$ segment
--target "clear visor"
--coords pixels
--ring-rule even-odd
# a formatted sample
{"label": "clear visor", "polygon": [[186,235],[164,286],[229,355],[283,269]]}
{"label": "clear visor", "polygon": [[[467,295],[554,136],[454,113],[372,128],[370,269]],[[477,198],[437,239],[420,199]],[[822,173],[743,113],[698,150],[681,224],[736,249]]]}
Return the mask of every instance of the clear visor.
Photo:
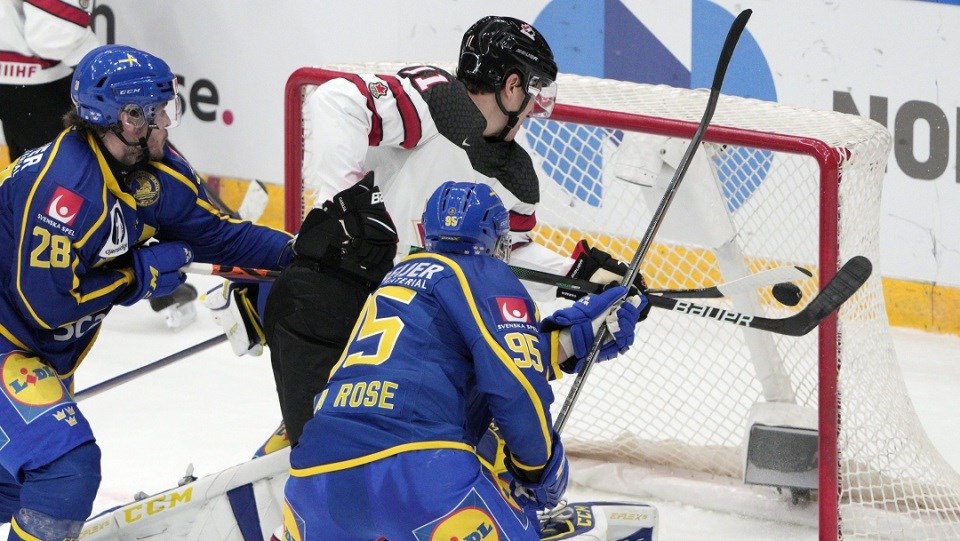
{"label": "clear visor", "polygon": [[157,104],[149,109],[153,110],[152,115],[148,110],[147,117],[151,124],[169,129],[179,126],[182,116],[181,102],[179,95],[175,95],[174,99],[168,102]]}
{"label": "clear visor", "polygon": [[149,124],[155,127],[164,128],[173,128],[178,126],[182,117],[182,100],[180,99],[177,80],[173,79],[172,83],[173,99],[169,101],[153,104],[146,107],[143,112],[146,119]]}
{"label": "clear visor", "polygon": [[509,263],[512,247],[511,237],[509,231],[499,236],[493,251],[493,256],[506,263]]}
{"label": "clear visor", "polygon": [[152,104],[142,108],[138,105],[132,104],[125,106],[123,110],[132,116],[137,119],[138,128],[144,122],[153,129],[162,128],[170,129],[179,125],[181,117],[181,110],[179,97],[175,97],[171,102],[164,102],[156,104]]}
{"label": "clear visor", "polygon": [[535,75],[530,77],[530,81],[527,86],[527,93],[531,96],[533,103],[533,108],[529,116],[533,118],[546,118],[550,116],[556,101],[557,91],[557,86],[556,82],[547,78]]}

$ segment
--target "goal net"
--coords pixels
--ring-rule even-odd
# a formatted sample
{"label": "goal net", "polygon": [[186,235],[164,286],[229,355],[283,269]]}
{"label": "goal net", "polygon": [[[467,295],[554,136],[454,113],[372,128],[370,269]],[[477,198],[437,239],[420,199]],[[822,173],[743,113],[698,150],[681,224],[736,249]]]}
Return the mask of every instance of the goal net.
{"label": "goal net", "polygon": [[[562,433],[577,482],[638,497],[651,496],[777,520],[818,525],[821,539],[960,539],[960,479],[926,438],[906,392],[890,337],[878,271],[838,312],[805,337],[783,336],[682,313],[655,309],[637,329],[637,340],[629,354],[594,367]],[[803,294],[797,307],[780,303],[767,287],[718,299],[696,299],[696,303],[771,318],[785,318],[799,311],[836,272],[841,264],[859,254],[877,263],[881,187],[892,138],[882,126],[862,117],[721,95],[711,124],[640,270],[651,288],[670,289],[707,287],[779,266],[800,266],[813,274],[796,282]],[[566,256],[580,238],[629,262],[705,109],[709,92],[560,74],[558,103],[551,119],[527,121],[517,140],[530,151],[540,176],[541,194],[535,240]],[[310,178],[303,178],[304,141],[323,126],[312,125],[302,97],[341,72],[394,74],[403,64],[367,64],[298,69],[286,83],[285,186],[287,227],[295,231],[314,198]],[[555,417],[574,378],[568,376],[556,385]]]}

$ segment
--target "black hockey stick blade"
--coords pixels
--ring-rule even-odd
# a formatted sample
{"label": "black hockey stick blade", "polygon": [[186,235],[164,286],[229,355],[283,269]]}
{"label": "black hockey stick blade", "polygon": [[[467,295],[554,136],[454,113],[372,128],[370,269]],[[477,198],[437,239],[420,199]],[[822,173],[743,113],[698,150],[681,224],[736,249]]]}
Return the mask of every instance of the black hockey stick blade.
{"label": "black hockey stick blade", "polygon": [[866,281],[872,273],[872,263],[864,256],[855,256],[843,265],[831,281],[820,291],[818,295],[799,312],[786,318],[769,318],[745,314],[716,307],[700,305],[686,301],[652,294],[647,296],[652,306],[738,325],[796,337],[805,335],[817,327],[823,320],[834,312],[855,293]]}

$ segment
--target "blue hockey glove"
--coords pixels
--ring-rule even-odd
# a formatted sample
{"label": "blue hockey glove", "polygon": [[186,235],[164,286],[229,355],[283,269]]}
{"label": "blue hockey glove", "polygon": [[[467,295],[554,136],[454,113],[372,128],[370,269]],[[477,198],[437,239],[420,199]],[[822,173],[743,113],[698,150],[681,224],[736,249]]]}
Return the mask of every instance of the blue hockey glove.
{"label": "blue hockey glove", "polygon": [[513,463],[511,455],[507,453],[505,464],[512,477],[510,484],[511,494],[518,504],[525,508],[544,509],[555,507],[560,501],[567,487],[569,476],[569,467],[559,435],[555,431],[552,435],[553,441],[551,457],[543,469],[538,481],[528,481],[525,474],[517,470]]}
{"label": "blue hockey glove", "polygon": [[650,309],[647,297],[631,288],[632,296],[622,299],[628,291],[622,286],[614,286],[599,294],[583,297],[571,306],[558,311],[542,321],[541,332],[559,332],[559,342],[567,354],[572,354],[569,358],[561,362],[561,368],[568,373],[580,372],[600,326],[605,322],[610,333],[598,352],[597,362],[608,360],[627,350],[632,345],[635,335],[634,329],[638,321],[642,319]]}
{"label": "blue hockey glove", "polygon": [[154,296],[162,296],[170,294],[185,281],[186,277],[184,273],[180,272],[180,268],[193,260],[193,251],[186,243],[178,241],[171,241],[135,248],[132,252],[134,277],[135,282],[128,287],[129,293],[118,303],[124,306],[129,306],[142,299]]}

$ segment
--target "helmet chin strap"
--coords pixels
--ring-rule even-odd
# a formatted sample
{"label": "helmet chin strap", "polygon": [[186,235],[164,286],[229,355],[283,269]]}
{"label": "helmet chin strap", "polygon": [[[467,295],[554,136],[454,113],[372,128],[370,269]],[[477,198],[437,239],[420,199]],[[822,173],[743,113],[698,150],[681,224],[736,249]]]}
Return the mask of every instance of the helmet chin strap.
{"label": "helmet chin strap", "polygon": [[504,127],[496,136],[488,137],[487,139],[494,142],[504,142],[506,137],[514,128],[518,123],[520,119],[520,112],[526,108],[531,98],[530,95],[525,93],[525,97],[518,110],[512,112],[507,110],[502,101],[500,92],[496,92],[496,102],[502,113],[508,117],[507,123]]}
{"label": "helmet chin strap", "polygon": [[141,165],[149,162],[150,156],[148,145],[148,140],[154,128],[158,126],[154,124],[147,124],[148,129],[145,135],[139,138],[139,140],[135,142],[128,141],[124,136],[118,123],[111,128],[111,130],[127,147],[138,147],[141,152],[141,156],[134,165]]}

